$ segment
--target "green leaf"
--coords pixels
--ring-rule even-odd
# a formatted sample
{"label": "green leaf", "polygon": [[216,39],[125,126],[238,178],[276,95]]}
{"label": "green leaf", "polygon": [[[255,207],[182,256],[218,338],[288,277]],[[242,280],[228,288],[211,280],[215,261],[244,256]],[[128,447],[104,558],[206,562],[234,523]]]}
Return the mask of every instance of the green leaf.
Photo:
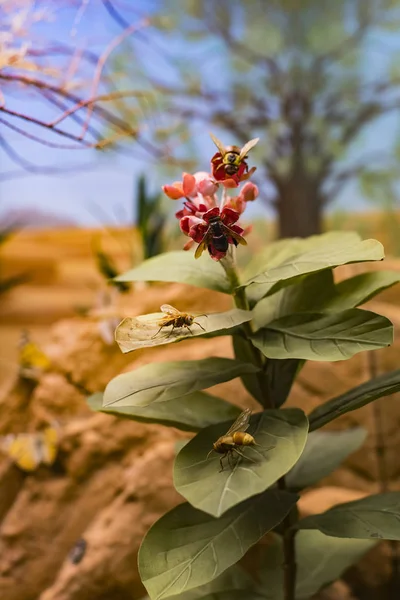
{"label": "green leaf", "polygon": [[164,402],[156,402],[144,407],[126,406],[108,408],[103,406],[103,393],[97,393],[89,397],[87,401],[90,407],[94,410],[132,420],[151,423],[157,423],[177,428],[184,431],[199,431],[205,427],[230,419],[234,419],[242,412],[239,408],[217,397],[203,392],[199,391],[186,395],[183,402],[181,398],[177,398]]}
{"label": "green leaf", "polygon": [[188,503],[181,504],[165,515],[153,525],[142,542],[138,559],[140,576],[152,600],[157,600],[178,594],[207,583],[216,578],[229,567],[234,564],[266,533],[280,523],[297,501],[297,495],[275,490],[268,491],[237,506],[218,519],[194,508]]}
{"label": "green leaf", "polygon": [[328,401],[314,409],[309,415],[310,431],[316,430],[345,413],[355,410],[377,399],[400,391],[400,368],[366,382]]}
{"label": "green leaf", "polygon": [[[318,531],[299,531],[295,537],[297,569],[296,588],[296,600],[309,600],[323,587],[339,578],[350,566],[354,564],[377,543],[370,540],[358,540],[352,539],[346,540],[326,536]],[[260,583],[258,590],[266,600],[283,600],[283,568],[284,560],[282,538],[275,534],[271,543],[265,547],[261,568],[258,576]]]}
{"label": "green leaf", "polygon": [[268,267],[269,269],[274,268],[284,263],[290,258],[302,253],[315,249],[334,244],[341,245],[347,245],[361,241],[360,235],[355,232],[330,231],[330,232],[305,238],[294,238],[278,240],[269,244],[264,248],[253,256],[243,273],[243,279],[246,281],[256,277]]}
{"label": "green leaf", "polygon": [[296,534],[296,554],[299,558],[298,575],[296,589],[296,600],[309,600],[316,592],[329,583],[339,579],[343,572],[360,560],[362,556],[377,543],[370,540],[342,539],[326,536],[318,531],[301,531]]}
{"label": "green leaf", "polygon": [[[241,376],[241,380],[246,390],[264,407],[266,399],[262,384],[262,380],[263,374],[261,373],[246,374]],[[235,358],[243,362],[252,363],[254,355],[254,347],[251,341],[239,334],[236,335],[232,335],[232,341]]]}
{"label": "green leaf", "polygon": [[130,372],[119,375],[110,381],[104,392],[104,406],[121,407],[142,407],[147,406],[153,402],[164,402],[190,394],[196,391],[206,389],[215,385],[235,378],[245,373],[253,373],[257,371],[256,366],[225,358],[214,357],[195,361],[179,361],[149,364]]}
{"label": "green leaf", "polygon": [[384,290],[396,284],[400,281],[400,273],[395,271],[376,271],[360,274],[342,281],[335,286],[336,292],[335,296],[326,302],[324,308],[337,311],[355,307],[366,302]]}
{"label": "green leaf", "polygon": [[348,456],[361,447],[365,440],[367,432],[364,428],[355,428],[338,432],[321,432],[315,431],[308,436],[306,444],[303,453],[298,461],[285,477],[286,485],[291,489],[298,490],[312,485],[335,470],[343,461]]}
{"label": "green leaf", "polygon": [[[370,540],[341,539],[327,536],[316,530],[298,531],[295,538],[297,570],[296,587],[296,600],[309,600],[323,587],[339,578],[350,566],[354,564],[377,543]],[[272,541],[265,548],[262,564],[258,576],[260,583],[258,590],[266,600],[283,600],[283,568],[284,560],[282,538],[275,534]]]}
{"label": "green leaf", "polygon": [[118,326],[115,334],[115,338],[122,352],[126,353],[134,350],[167,344],[185,339],[199,336],[203,336],[209,333],[223,330],[227,334],[227,330],[231,329],[239,325],[252,319],[252,312],[239,309],[233,309],[226,312],[196,316],[194,322],[189,328],[183,327],[172,328],[171,326],[165,327],[160,331],[160,320],[166,317],[165,313],[154,313],[135,317],[125,318]]}
{"label": "green leaf", "polygon": [[239,565],[234,565],[222,573],[219,577],[204,585],[198,587],[173,597],[177,600],[230,600],[243,600],[244,593],[247,600],[264,600],[262,596],[255,591],[255,583],[247,573]]}
{"label": "green leaf", "polygon": [[267,357],[280,359],[295,358],[308,360],[333,361],[346,359],[364,350],[371,350],[388,346],[393,342],[393,326],[388,319],[372,312],[359,309],[350,309],[339,313],[302,313],[289,315],[272,322],[266,327],[255,333],[251,338],[255,346]]}
{"label": "green leaf", "polygon": [[278,408],[284,404],[290,392],[293,383],[302,365],[302,362],[296,359],[268,359],[262,374],[265,380],[266,393],[271,406]]}
{"label": "green leaf", "polygon": [[342,265],[357,262],[380,260],[384,258],[383,248],[379,241],[372,240],[356,241],[346,244],[340,244],[336,241],[289,258],[276,267],[271,267],[254,277],[247,280],[243,287],[251,286],[248,291],[251,301],[256,302],[268,294],[274,293],[282,287],[289,285],[299,278],[307,274]]}
{"label": "green leaf", "polygon": [[343,538],[374,539],[400,540],[400,492],[388,492],[380,494],[369,496],[360,500],[338,505],[323,513],[309,516],[299,521],[297,525],[299,529],[317,529],[326,535]]}
{"label": "green leaf", "polygon": [[200,259],[195,260],[192,253],[183,251],[174,251],[158,255],[145,261],[138,266],[117,277],[115,281],[146,281],[175,282],[182,283],[230,294],[232,290],[229,282],[221,266],[207,255],[203,255]]}
{"label": "green leaf", "polygon": [[220,459],[222,455],[212,452],[210,458],[206,458],[216,440],[227,432],[233,421],[216,425],[203,430],[184,447],[176,457],[174,468],[174,484],[178,492],[195,507],[207,513],[217,517],[244,500],[265,490],[272,485],[294,465],[301,455],[307,438],[308,424],[305,415],[299,408],[264,411],[253,416],[248,432],[254,436],[257,446],[249,446],[239,449],[246,458],[238,456],[232,469],[228,464],[220,472]]}
{"label": "green leaf", "polygon": [[327,269],[323,271],[311,274],[298,283],[282,289],[275,294],[266,297],[259,301],[253,309],[254,321],[254,326],[256,330],[262,328],[272,321],[293,313],[314,312],[323,309],[324,305],[328,304],[333,296],[336,294],[332,270]]}

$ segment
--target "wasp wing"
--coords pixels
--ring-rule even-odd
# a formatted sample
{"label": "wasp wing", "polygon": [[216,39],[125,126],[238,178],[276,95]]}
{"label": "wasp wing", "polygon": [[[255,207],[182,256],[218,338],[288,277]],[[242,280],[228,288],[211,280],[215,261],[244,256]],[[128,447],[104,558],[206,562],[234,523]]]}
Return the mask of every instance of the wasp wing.
{"label": "wasp wing", "polygon": [[226,153],[226,149],[223,143],[211,133],[210,132],[210,136],[216,146],[223,157]]}
{"label": "wasp wing", "polygon": [[247,408],[240,414],[225,435],[228,436],[234,433],[239,431],[243,431],[243,432],[247,430],[249,426],[249,422],[252,411]]}
{"label": "wasp wing", "polygon": [[235,232],[229,227],[223,224],[222,223],[222,227],[225,234],[231,237],[236,240],[239,244],[243,245],[247,245],[247,242],[245,238],[244,238],[239,234]]}
{"label": "wasp wing", "polygon": [[171,315],[177,316],[181,314],[180,311],[168,304],[163,304],[160,308],[161,312]]}
{"label": "wasp wing", "polygon": [[207,242],[206,237],[204,237],[197,247],[195,253],[195,259],[196,259],[200,258],[203,252],[206,248],[206,244]]}
{"label": "wasp wing", "polygon": [[258,143],[259,139],[260,138],[254,138],[245,144],[242,148],[239,156],[240,160],[243,160],[246,156],[249,151]]}

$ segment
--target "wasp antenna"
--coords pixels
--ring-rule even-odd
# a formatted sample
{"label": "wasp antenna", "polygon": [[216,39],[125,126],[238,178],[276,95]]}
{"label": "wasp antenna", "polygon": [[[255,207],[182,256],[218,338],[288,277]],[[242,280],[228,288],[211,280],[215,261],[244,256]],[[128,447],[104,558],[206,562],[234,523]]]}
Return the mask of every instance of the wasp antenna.
{"label": "wasp antenna", "polygon": [[213,451],[214,453],[214,449],[211,449],[208,453],[206,459],[207,460],[209,459],[210,453],[211,455]]}

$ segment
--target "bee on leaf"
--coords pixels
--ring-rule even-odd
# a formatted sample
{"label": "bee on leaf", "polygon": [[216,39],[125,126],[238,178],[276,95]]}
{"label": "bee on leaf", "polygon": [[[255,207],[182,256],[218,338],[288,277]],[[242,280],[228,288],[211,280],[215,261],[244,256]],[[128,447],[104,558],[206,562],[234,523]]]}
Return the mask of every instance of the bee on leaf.
{"label": "bee on leaf", "polygon": [[250,458],[246,456],[238,449],[247,446],[251,446],[258,445],[252,435],[246,432],[249,426],[249,422],[252,410],[246,408],[237,418],[225,435],[221,436],[213,445],[213,449],[207,454],[207,459],[213,451],[214,452],[224,455],[220,458],[221,471],[223,471],[223,460],[226,456],[228,459],[228,464],[232,466],[230,462],[231,456],[235,453],[242,457],[253,462]]}
{"label": "bee on leaf", "polygon": [[[188,313],[182,312],[168,304],[165,304],[160,307],[161,312],[165,313],[165,315],[157,324],[159,327],[159,329],[153,338],[157,336],[163,328],[173,326],[167,337],[171,335],[176,328],[182,328],[184,327],[189,330],[190,333],[192,333],[190,327],[194,324],[198,325],[203,331],[206,331],[202,325],[196,321],[194,316]],[[205,315],[196,315],[199,316],[207,316]]]}

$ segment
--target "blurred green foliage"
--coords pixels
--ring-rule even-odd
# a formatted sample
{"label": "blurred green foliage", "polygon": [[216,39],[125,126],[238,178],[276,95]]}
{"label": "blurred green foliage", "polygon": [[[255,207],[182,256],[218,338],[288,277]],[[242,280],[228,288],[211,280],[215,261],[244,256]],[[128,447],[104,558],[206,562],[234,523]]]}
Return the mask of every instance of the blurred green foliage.
{"label": "blurred green foliage", "polygon": [[143,253],[143,258],[147,259],[162,253],[165,249],[165,229],[167,220],[167,216],[162,205],[162,197],[161,193],[151,194],[148,189],[148,185],[145,176],[141,175],[138,180],[136,188],[136,217],[135,221],[139,230],[142,239]]}

